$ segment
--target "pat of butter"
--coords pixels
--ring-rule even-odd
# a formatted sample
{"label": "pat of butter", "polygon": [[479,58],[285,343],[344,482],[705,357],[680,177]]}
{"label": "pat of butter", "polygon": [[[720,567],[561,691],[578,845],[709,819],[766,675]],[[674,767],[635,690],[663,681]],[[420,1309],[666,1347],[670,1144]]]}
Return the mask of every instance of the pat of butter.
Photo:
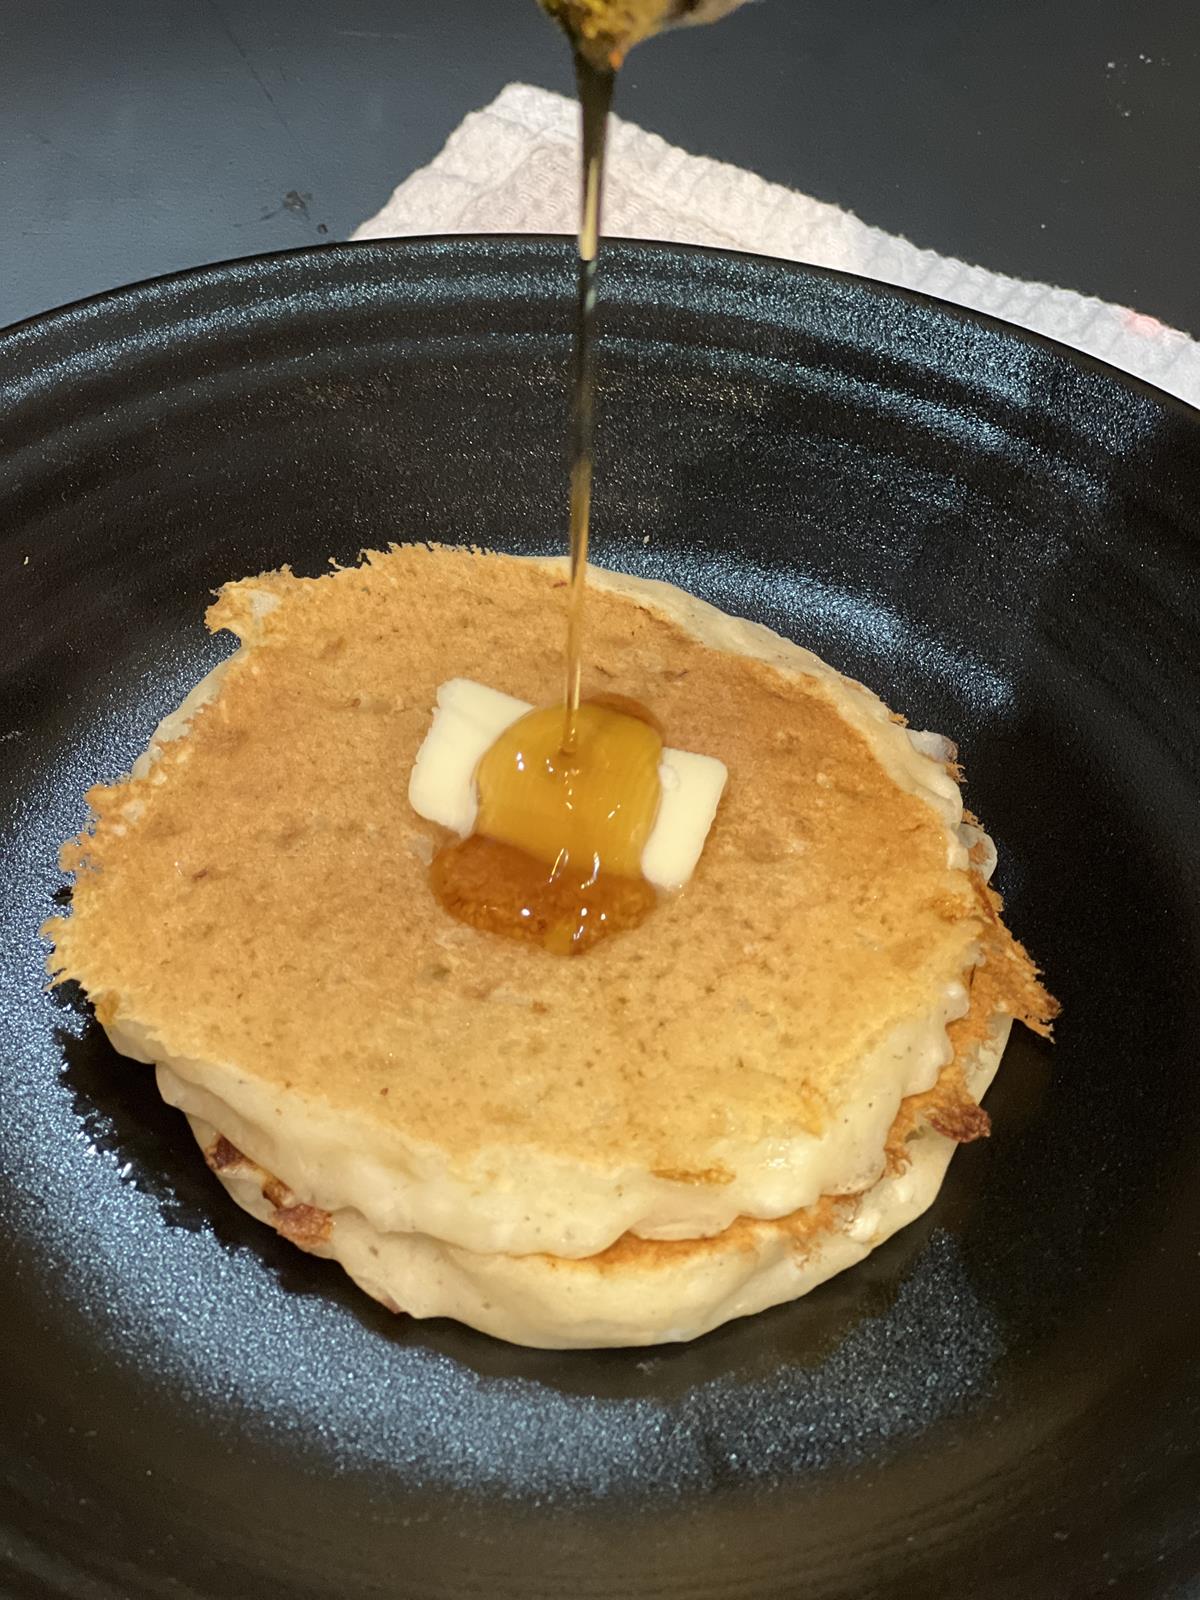
{"label": "pat of butter", "polygon": [[[485,753],[511,724],[533,708],[530,704],[461,677],[440,685],[431,726],[414,762],[409,785],[409,802],[418,814],[466,838],[474,828],[477,813],[476,768]],[[690,879],[701,854],[727,780],[726,765],[714,758],[664,747],[659,768],[661,798],[657,817],[640,859],[645,880],[662,889],[679,889]]]}

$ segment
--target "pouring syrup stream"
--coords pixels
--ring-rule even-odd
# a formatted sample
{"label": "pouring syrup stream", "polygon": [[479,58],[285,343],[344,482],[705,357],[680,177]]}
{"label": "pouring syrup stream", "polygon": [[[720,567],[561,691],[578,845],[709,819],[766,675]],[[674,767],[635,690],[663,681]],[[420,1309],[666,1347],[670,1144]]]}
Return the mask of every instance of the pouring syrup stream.
{"label": "pouring syrup stream", "polygon": [[582,664],[584,615],[594,461],[596,362],[596,277],[602,217],[602,199],[607,127],[615,78],[614,70],[595,66],[578,48],[575,53],[575,68],[581,111],[583,156],[581,214],[578,241],[578,263],[572,415],[569,448],[570,488],[570,553],[563,738],[562,753],[572,755],[577,745]]}

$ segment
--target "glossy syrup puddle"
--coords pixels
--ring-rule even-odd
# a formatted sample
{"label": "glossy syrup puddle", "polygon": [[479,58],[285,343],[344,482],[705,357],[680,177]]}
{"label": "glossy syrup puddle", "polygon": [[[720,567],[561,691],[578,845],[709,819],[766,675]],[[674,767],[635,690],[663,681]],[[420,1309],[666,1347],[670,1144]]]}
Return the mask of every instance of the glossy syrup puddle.
{"label": "glossy syrup puddle", "polygon": [[431,882],[439,902],[453,917],[478,929],[537,944],[558,955],[580,954],[607,935],[638,926],[654,908],[658,895],[641,874],[641,856],[655,824],[661,796],[662,732],[650,713],[632,701],[611,695],[581,702],[573,713],[574,749],[564,750],[562,706],[535,709],[514,722],[483,756],[476,773],[479,802],[474,833],[443,847],[431,864]]}

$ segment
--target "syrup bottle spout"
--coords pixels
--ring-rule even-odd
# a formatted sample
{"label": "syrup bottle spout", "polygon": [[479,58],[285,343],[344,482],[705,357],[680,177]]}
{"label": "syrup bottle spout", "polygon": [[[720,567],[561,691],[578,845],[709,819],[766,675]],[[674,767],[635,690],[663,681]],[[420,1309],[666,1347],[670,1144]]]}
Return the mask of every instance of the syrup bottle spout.
{"label": "syrup bottle spout", "polygon": [[612,71],[617,69],[630,49],[636,44],[674,26],[715,21],[738,7],[744,0],[539,0],[545,10],[564,28],[576,50],[596,68]]}

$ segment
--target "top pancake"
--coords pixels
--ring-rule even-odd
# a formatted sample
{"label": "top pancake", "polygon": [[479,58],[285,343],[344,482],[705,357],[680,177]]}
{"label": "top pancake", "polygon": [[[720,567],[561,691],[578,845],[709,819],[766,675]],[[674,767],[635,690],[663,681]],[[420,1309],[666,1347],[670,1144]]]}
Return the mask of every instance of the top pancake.
{"label": "top pancake", "polygon": [[944,1024],[963,1010],[982,917],[954,826],[962,814],[956,785],[867,694],[784,641],[667,588],[596,574],[587,615],[588,688],[637,696],[661,718],[668,744],[719,756],[730,770],[727,791],[693,881],[641,926],[572,961],[460,926],[436,906],[426,876],[438,832],[407,806],[406,783],[441,681],[468,676],[537,704],[555,700],[561,678],[561,566],[457,550],[402,547],[313,581],[278,572],[225,587],[207,619],[244,639],[183,737],[162,745],[141,774],[90,793],[95,828],[63,855],[77,875],[72,916],[51,923],[54,972],[80,980],[120,1049],[172,1067],[232,1110],[221,1131],[293,1188],[360,1209],[381,1229],[417,1229],[476,1250],[590,1255],[629,1230],[654,1238],[712,1234],[739,1215],[776,1216],[873,1180],[901,1097],[930,1087],[949,1054]]}

